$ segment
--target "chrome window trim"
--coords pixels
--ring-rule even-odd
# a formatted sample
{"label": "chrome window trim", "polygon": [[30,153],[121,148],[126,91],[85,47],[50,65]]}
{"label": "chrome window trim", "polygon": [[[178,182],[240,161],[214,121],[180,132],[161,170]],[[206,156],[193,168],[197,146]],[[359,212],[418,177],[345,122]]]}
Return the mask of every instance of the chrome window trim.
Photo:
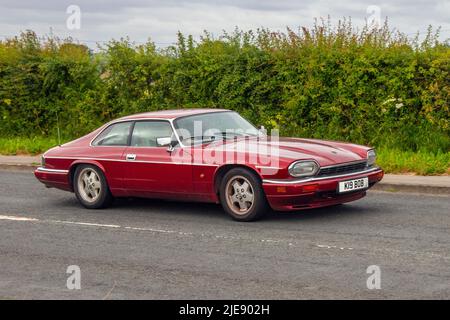
{"label": "chrome window trim", "polygon": [[[128,145],[112,146],[108,146],[94,145],[92,144],[95,139],[105,130],[112,125],[119,123],[126,122],[147,121],[145,120],[152,121],[164,121],[169,122],[173,132],[175,133],[175,136],[179,145],[183,146],[180,141],[178,134],[175,129],[173,123],[174,119],[156,118],[138,118],[134,119],[129,119],[115,120],[109,123],[103,125],[99,130],[100,130],[91,140],[89,144],[90,147],[131,147],[127,144]],[[140,147],[147,148],[149,147],[142,146]],[[160,147],[155,147],[158,148]]]}
{"label": "chrome window trim", "polygon": [[357,175],[365,174],[381,170],[381,168],[379,167],[373,167],[375,168],[370,168],[362,171],[344,174],[338,175],[329,176],[321,177],[313,177],[301,179],[290,180],[282,179],[278,180],[274,179],[263,179],[263,183],[272,184],[298,184],[317,181],[346,177]]}
{"label": "chrome window trim", "polygon": [[[123,146],[101,146],[93,145],[92,142],[106,129],[110,126],[118,123],[125,122],[145,121],[146,120],[152,121],[156,120],[163,121],[168,121],[170,124],[174,133],[178,143],[177,146],[180,146],[182,148],[191,148],[195,146],[189,145],[185,145],[183,144],[175,127],[174,122],[178,119],[198,115],[214,113],[228,112],[232,112],[240,114],[236,112],[231,110],[219,110],[221,111],[216,111],[200,113],[192,115],[187,115],[169,119],[165,118],[142,118],[128,119],[114,120],[111,122],[105,124],[99,128],[100,131],[91,140],[89,144],[90,147],[130,147],[129,145]],[[252,126],[254,125],[249,122]]]}
{"label": "chrome window trim", "polygon": [[57,169],[53,169],[41,167],[39,167],[38,166],[37,171],[43,172],[54,173],[66,174],[70,171],[69,170]]}

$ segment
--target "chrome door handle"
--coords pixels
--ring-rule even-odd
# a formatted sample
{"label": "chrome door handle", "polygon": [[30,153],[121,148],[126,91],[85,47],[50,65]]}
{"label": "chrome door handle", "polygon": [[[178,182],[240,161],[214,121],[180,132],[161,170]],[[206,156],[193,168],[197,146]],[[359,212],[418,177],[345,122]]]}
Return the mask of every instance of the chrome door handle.
{"label": "chrome door handle", "polygon": [[127,154],[126,156],[126,160],[130,161],[134,161],[136,159],[136,155],[134,154]]}

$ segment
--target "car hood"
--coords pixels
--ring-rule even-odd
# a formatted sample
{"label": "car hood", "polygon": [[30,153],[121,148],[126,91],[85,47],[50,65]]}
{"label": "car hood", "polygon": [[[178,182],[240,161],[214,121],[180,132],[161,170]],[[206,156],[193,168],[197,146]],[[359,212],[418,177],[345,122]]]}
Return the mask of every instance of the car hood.
{"label": "car hood", "polygon": [[290,138],[280,138],[276,140],[269,138],[265,139],[257,138],[248,138],[235,141],[231,140],[226,140],[221,142],[217,142],[206,146],[206,148],[219,149],[230,152],[238,152],[242,151],[263,153],[267,154],[267,150],[271,150],[278,153],[279,159],[290,163],[295,160],[303,160],[312,159],[317,161],[320,166],[325,166],[349,162],[364,160],[366,159],[366,152],[369,148],[352,144],[321,140],[312,139]]}

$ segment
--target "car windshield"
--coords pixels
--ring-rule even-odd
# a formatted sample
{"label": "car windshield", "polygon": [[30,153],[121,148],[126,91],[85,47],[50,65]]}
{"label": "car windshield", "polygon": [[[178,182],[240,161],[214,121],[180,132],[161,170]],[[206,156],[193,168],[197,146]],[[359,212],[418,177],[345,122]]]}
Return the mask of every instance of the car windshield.
{"label": "car windshield", "polygon": [[175,128],[176,128],[181,140],[184,144],[207,143],[220,139],[232,139],[236,137],[256,136],[260,133],[254,126],[235,112],[227,111],[223,112],[214,112],[178,118],[174,122]]}

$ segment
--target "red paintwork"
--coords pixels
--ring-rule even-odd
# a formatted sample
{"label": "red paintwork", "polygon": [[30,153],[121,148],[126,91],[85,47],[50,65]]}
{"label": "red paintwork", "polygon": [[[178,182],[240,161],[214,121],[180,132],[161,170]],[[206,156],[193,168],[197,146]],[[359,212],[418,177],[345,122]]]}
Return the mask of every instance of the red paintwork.
{"label": "red paintwork", "polygon": [[[251,146],[260,147],[264,144],[270,147],[273,143],[269,140],[262,140],[255,137],[220,141],[202,146],[190,147],[176,147],[175,152],[185,160],[174,162],[166,147],[136,147],[90,146],[91,140],[109,124],[105,125],[85,136],[61,146],[54,147],[44,154],[46,169],[68,170],[65,172],[51,172],[35,171],[35,176],[47,186],[72,191],[72,173],[77,164],[86,163],[98,166],[104,173],[112,194],[117,197],[127,196],[169,198],[210,202],[218,202],[217,181],[224,166],[239,165],[254,171],[263,179],[285,179],[287,183],[294,178],[289,175],[287,168],[293,161],[304,159],[315,159],[321,167],[366,159],[366,153],[370,148],[358,145],[339,142],[309,139],[279,138],[279,169],[269,173],[262,171],[261,167],[267,166],[264,156],[256,161],[249,161],[251,156],[247,151],[235,151],[241,142]],[[369,174],[355,175],[343,178],[331,178],[310,183],[281,184],[261,183],[271,208],[278,210],[296,210],[331,205],[355,200],[365,196],[366,190],[342,195],[336,195],[337,182],[365,175],[369,177],[370,187],[382,179],[384,172],[380,169]],[[120,121],[139,119],[161,119],[172,120],[178,117],[208,112],[225,111],[218,109],[184,109],[153,112],[134,115],[119,119]],[[212,151],[216,156],[217,162],[196,161],[192,164],[193,155],[211,154]],[[304,185],[317,184],[317,191],[304,191]],[[233,152],[238,155],[234,161],[223,160],[227,154]],[[136,154],[136,161],[126,161],[126,154]]]}

